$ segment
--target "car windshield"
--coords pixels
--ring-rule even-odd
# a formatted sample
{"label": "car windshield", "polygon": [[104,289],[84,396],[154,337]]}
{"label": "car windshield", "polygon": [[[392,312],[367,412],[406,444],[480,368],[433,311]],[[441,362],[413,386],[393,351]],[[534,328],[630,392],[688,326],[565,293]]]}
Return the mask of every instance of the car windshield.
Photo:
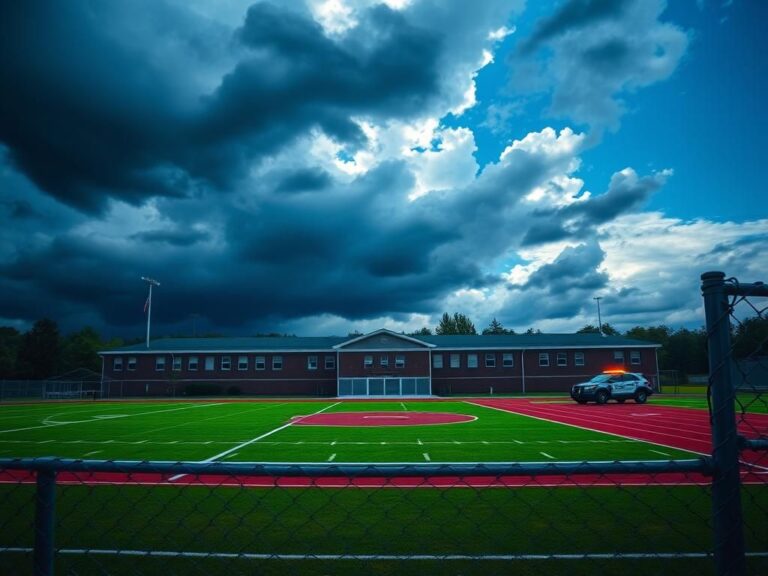
{"label": "car windshield", "polygon": [[614,376],[610,374],[599,374],[591,379],[590,382],[596,383],[600,383],[609,381]]}

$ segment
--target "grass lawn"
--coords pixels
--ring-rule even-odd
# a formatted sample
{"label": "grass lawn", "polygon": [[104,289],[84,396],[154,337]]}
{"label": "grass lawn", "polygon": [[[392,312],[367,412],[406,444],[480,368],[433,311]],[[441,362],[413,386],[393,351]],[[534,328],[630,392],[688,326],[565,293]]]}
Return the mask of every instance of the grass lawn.
{"label": "grass lawn", "polygon": [[[611,486],[549,487],[537,478],[524,487],[317,488],[249,487],[215,485],[58,483],[56,546],[71,552],[56,554],[58,574],[455,574],[487,576],[491,574],[713,574],[712,550],[711,499],[709,486]],[[358,402],[317,401],[85,402],[0,405],[0,458],[46,456],[93,459],[254,462],[466,462],[624,460],[658,460],[656,445],[480,406],[456,398],[448,401]],[[35,490],[32,484],[0,483],[0,574],[32,574],[33,528]],[[296,426],[295,418],[312,414],[363,411],[459,413],[474,417],[473,421],[444,425],[345,427]],[[768,552],[767,485],[743,486],[745,532],[749,552]],[[749,557],[750,574],[768,574],[768,556]],[[669,458],[692,459],[693,453],[666,447]]]}

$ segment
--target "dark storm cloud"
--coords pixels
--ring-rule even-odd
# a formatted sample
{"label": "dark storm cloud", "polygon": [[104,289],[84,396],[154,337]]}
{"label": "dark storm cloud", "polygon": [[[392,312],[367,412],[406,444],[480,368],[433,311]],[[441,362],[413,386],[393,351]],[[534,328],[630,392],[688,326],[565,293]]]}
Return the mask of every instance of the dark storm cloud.
{"label": "dark storm cloud", "polygon": [[[137,33],[117,17],[129,14],[124,3],[91,6],[90,2],[31,2],[3,3],[0,15],[0,82],[9,88],[0,92],[0,138],[8,147],[10,159],[42,189],[67,204],[92,213],[105,211],[109,197],[137,204],[156,196],[183,197],[193,194],[202,181],[227,189],[242,177],[247,166],[314,127],[356,147],[366,140],[351,118],[352,114],[417,113],[438,91],[436,64],[442,40],[434,33],[408,25],[404,17],[382,6],[365,12],[357,31],[342,42],[333,41],[307,16],[267,3],[256,3],[231,41],[229,60],[241,58],[228,72],[222,66],[220,85],[208,93],[188,79],[182,79],[179,70],[198,69],[207,57],[204,44],[221,45],[221,33],[185,13],[180,24],[173,25],[173,9],[162,3],[141,4],[133,15],[155,35]],[[180,39],[174,46],[175,59],[162,55],[169,36]]]}
{"label": "dark storm cloud", "polygon": [[279,193],[310,192],[319,191],[329,187],[332,183],[332,177],[325,171],[317,168],[311,169],[309,168],[296,170],[286,174],[276,186],[275,191]]}
{"label": "dark storm cloud", "polygon": [[606,273],[597,271],[605,256],[604,252],[596,242],[565,248],[553,263],[542,266],[530,276],[524,288],[535,288],[544,289],[554,295],[560,295],[572,289],[594,291],[607,285],[608,277]]}
{"label": "dark storm cloud", "polygon": [[630,169],[612,175],[608,190],[604,194],[591,198],[587,201],[576,202],[555,210],[545,210],[532,213],[535,219],[531,224],[522,241],[522,246],[530,246],[564,239],[570,237],[583,238],[594,234],[595,227],[610,221],[621,215],[637,210],[665,183],[668,172],[663,172],[640,178]]}
{"label": "dark storm cloud", "polygon": [[209,240],[210,236],[207,232],[195,230],[161,230],[147,231],[131,235],[131,239],[147,243],[165,243],[176,246],[185,247],[191,246],[199,242],[203,242]]}
{"label": "dark storm cloud", "polygon": [[687,48],[688,35],[672,23],[660,21],[667,4],[661,0],[569,0],[553,15],[542,19],[527,39],[521,39],[516,50],[511,53],[509,59],[513,89],[520,95],[551,92],[549,111],[553,116],[569,118],[573,121],[590,125],[594,130],[593,138],[597,141],[605,129],[616,130],[626,107],[623,96],[640,88],[665,79],[673,73]]}
{"label": "dark storm cloud", "polygon": [[625,8],[628,0],[570,0],[551,16],[540,21],[530,38],[520,46],[522,50],[529,51],[534,49],[543,42],[564,34],[572,30],[582,29],[593,25],[598,22],[615,18],[620,15]]}

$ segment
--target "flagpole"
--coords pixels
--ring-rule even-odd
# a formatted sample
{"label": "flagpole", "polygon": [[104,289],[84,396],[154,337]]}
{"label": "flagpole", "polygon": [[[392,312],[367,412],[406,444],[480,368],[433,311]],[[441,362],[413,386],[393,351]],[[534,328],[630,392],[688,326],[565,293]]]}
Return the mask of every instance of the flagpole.
{"label": "flagpole", "polygon": [[149,348],[150,336],[151,313],[152,305],[152,289],[153,285],[160,286],[160,283],[153,279],[148,277],[142,277],[141,279],[149,284],[149,292],[147,302],[147,320],[146,343],[146,347]]}

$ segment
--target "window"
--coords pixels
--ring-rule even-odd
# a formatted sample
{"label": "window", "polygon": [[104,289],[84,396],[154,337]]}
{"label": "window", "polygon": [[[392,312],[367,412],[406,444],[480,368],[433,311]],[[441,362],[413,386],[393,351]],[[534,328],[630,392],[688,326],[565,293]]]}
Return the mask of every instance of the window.
{"label": "window", "polygon": [[174,371],[181,371],[182,367],[182,359],[183,358],[174,356],[173,358],[172,369]]}
{"label": "window", "polygon": [[640,365],[641,363],[641,358],[640,351],[631,351],[630,354],[630,363],[633,365]]}
{"label": "window", "polygon": [[477,368],[478,366],[478,355],[476,354],[468,354],[467,357],[467,367],[470,368]]}
{"label": "window", "polygon": [[244,355],[242,355],[238,357],[238,370],[240,371],[244,371],[248,370],[248,356]]}
{"label": "window", "polygon": [[316,356],[308,356],[307,359],[307,369],[310,370],[316,370],[318,366],[318,357]]}
{"label": "window", "polygon": [[396,355],[395,358],[395,367],[398,368],[404,368],[405,366],[405,356],[403,355]]}
{"label": "window", "polygon": [[215,368],[215,358],[212,356],[207,356],[209,357],[205,357],[205,370],[208,371],[213,371]]}
{"label": "window", "polygon": [[382,355],[380,358],[380,366],[384,368],[388,367],[389,364],[389,360],[387,355]]}
{"label": "window", "polygon": [[441,354],[434,354],[432,355],[433,363],[433,367],[436,368],[443,368],[443,355]]}
{"label": "window", "polygon": [[565,352],[558,352],[557,355],[557,366],[567,366],[567,353]]}
{"label": "window", "polygon": [[265,370],[266,368],[266,364],[265,357],[263,356],[256,356],[254,360],[254,362],[255,370],[259,371],[260,370]]}
{"label": "window", "polygon": [[166,360],[165,356],[157,356],[156,359],[155,366],[155,370],[158,371],[163,371],[165,370]]}
{"label": "window", "polygon": [[128,357],[127,364],[127,370],[132,371],[136,371],[137,361],[136,357]]}
{"label": "window", "polygon": [[614,361],[620,362],[623,363],[624,361],[624,351],[620,350],[616,350],[613,354]]}
{"label": "window", "polygon": [[330,370],[335,369],[336,365],[336,360],[335,356],[331,355],[326,355],[324,361],[324,366],[326,370]]}
{"label": "window", "polygon": [[513,354],[511,353],[504,353],[503,356],[503,367],[508,368],[514,367],[514,363]]}
{"label": "window", "polygon": [[198,369],[198,357],[196,356],[190,356],[188,360],[188,370],[193,371],[197,371]]}
{"label": "window", "polygon": [[460,359],[460,355],[458,354],[451,354],[450,357],[450,367],[453,368],[460,368],[461,364]]}
{"label": "window", "polygon": [[550,364],[549,353],[539,353],[539,366],[543,367],[547,367],[551,365]]}
{"label": "window", "polygon": [[585,362],[584,352],[575,352],[574,355],[574,365],[577,366],[584,366]]}
{"label": "window", "polygon": [[279,356],[273,356],[272,361],[272,369],[275,370],[282,370],[283,366],[283,357],[278,355]]}
{"label": "window", "polygon": [[364,368],[372,368],[373,364],[373,356],[371,355],[366,355],[364,358]]}
{"label": "window", "polygon": [[495,368],[496,366],[496,358],[495,354],[491,353],[486,353],[485,356],[485,364],[486,368]]}
{"label": "window", "polygon": [[123,369],[123,358],[121,357],[115,357],[113,360],[113,371],[122,371]]}
{"label": "window", "polygon": [[227,371],[231,370],[231,357],[229,356],[222,356],[221,359],[221,370],[223,371]]}

